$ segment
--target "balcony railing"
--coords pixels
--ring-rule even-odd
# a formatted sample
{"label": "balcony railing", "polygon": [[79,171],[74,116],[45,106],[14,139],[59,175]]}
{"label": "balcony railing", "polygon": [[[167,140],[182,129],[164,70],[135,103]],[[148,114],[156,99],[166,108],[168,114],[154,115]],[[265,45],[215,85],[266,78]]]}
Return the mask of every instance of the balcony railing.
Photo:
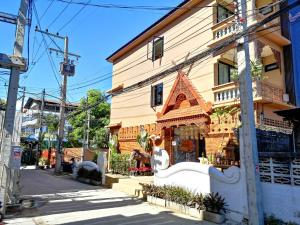
{"label": "balcony railing", "polygon": [[[282,89],[270,83],[263,81],[254,81],[252,85],[253,87],[253,96],[254,100],[263,100],[271,102],[280,103],[285,103],[283,100],[283,95],[284,93]],[[230,83],[218,86],[217,85],[214,89],[213,87],[214,94],[214,98],[215,104],[219,104],[224,103],[235,101],[239,101],[240,95],[238,83]]]}
{"label": "balcony railing", "polygon": [[234,16],[232,16],[228,18],[212,27],[213,35],[214,40],[217,41],[224,38],[229,36],[233,34],[236,30],[237,26],[234,20]]}

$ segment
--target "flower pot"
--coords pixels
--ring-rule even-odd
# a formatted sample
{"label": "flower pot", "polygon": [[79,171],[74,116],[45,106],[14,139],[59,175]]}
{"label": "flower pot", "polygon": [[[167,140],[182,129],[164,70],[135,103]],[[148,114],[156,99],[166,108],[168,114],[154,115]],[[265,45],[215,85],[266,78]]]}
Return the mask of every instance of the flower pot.
{"label": "flower pot", "polygon": [[151,196],[147,196],[147,202],[151,203],[152,204],[164,207],[166,207],[166,201],[164,199],[158,198]]}
{"label": "flower pot", "polygon": [[223,223],[225,220],[225,215],[220,214],[206,211],[203,211],[204,220],[205,220],[219,224]]}
{"label": "flower pot", "polygon": [[186,214],[199,219],[202,220],[204,219],[204,210],[200,210],[179,204],[171,201],[167,201],[163,199],[154,197],[152,196],[147,196],[147,202],[151,203],[152,204],[167,208],[168,209],[179,212],[185,214]]}
{"label": "flower pot", "polygon": [[166,206],[167,208],[172,210],[175,211],[183,213],[185,213],[185,207],[183,205],[170,201],[166,201]]}
{"label": "flower pot", "polygon": [[197,219],[204,220],[204,210],[200,210],[193,208],[188,207],[188,213],[186,213],[192,217],[199,218]]}

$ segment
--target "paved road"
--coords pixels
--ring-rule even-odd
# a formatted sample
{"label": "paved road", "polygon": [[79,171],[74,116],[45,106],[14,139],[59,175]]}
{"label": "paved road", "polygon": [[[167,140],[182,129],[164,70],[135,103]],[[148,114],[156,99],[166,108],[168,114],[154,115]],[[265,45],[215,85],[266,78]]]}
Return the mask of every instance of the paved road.
{"label": "paved road", "polygon": [[176,214],[159,207],[153,206],[139,200],[134,199],[123,193],[99,187],[79,183],[66,176],[57,177],[46,171],[38,170],[21,170],[21,177],[22,192],[25,197],[36,199],[38,205],[37,209],[26,211],[18,218],[5,220],[6,224],[21,225],[31,225],[35,224],[42,225],[54,225],[58,224],[71,225],[140,225],[196,225],[212,225],[212,223],[201,221],[188,217]]}

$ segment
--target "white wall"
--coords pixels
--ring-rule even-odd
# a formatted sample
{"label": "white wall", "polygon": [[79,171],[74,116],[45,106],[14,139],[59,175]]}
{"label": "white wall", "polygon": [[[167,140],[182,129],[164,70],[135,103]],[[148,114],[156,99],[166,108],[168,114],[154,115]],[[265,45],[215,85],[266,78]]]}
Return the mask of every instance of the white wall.
{"label": "white wall", "polygon": [[293,221],[300,225],[300,186],[294,186],[282,184],[266,183],[261,182],[262,186],[264,212],[268,215],[274,215],[279,218],[285,221]]}
{"label": "white wall", "polygon": [[192,162],[183,162],[174,165],[169,168],[165,170],[159,170],[155,173],[154,180],[154,185],[164,185],[179,186],[188,190],[194,193],[200,193],[205,194],[214,192],[214,193],[218,192],[222,196],[224,197],[228,205],[228,209],[230,210],[226,216],[230,219],[236,221],[241,221],[247,211],[245,188],[241,174],[241,170],[236,167],[231,167],[223,173],[214,167],[210,165],[206,165],[198,163]]}
{"label": "white wall", "polygon": [[[231,167],[222,173],[212,166],[191,162],[185,162],[176,164],[165,170],[159,170],[155,173],[154,180],[154,184],[159,185],[166,185],[179,186],[196,193],[202,193],[217,192],[223,196],[227,203],[231,213],[227,213],[227,217],[236,221],[241,221],[243,217],[247,217],[247,198],[245,185],[246,183],[244,170],[236,167]],[[267,183],[261,182],[262,196],[263,200],[264,212],[267,215],[272,215],[287,222],[290,221],[300,224],[300,186],[296,186],[281,184]]]}

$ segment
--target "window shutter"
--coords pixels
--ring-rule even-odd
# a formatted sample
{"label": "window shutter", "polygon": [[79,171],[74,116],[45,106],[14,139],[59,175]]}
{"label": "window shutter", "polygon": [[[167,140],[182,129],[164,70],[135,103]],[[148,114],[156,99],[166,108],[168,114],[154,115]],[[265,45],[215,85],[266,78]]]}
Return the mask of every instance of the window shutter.
{"label": "window shutter", "polygon": [[155,96],[154,89],[155,86],[152,86],[151,84],[151,89],[150,102],[151,107],[155,106],[154,105],[154,100]]}

